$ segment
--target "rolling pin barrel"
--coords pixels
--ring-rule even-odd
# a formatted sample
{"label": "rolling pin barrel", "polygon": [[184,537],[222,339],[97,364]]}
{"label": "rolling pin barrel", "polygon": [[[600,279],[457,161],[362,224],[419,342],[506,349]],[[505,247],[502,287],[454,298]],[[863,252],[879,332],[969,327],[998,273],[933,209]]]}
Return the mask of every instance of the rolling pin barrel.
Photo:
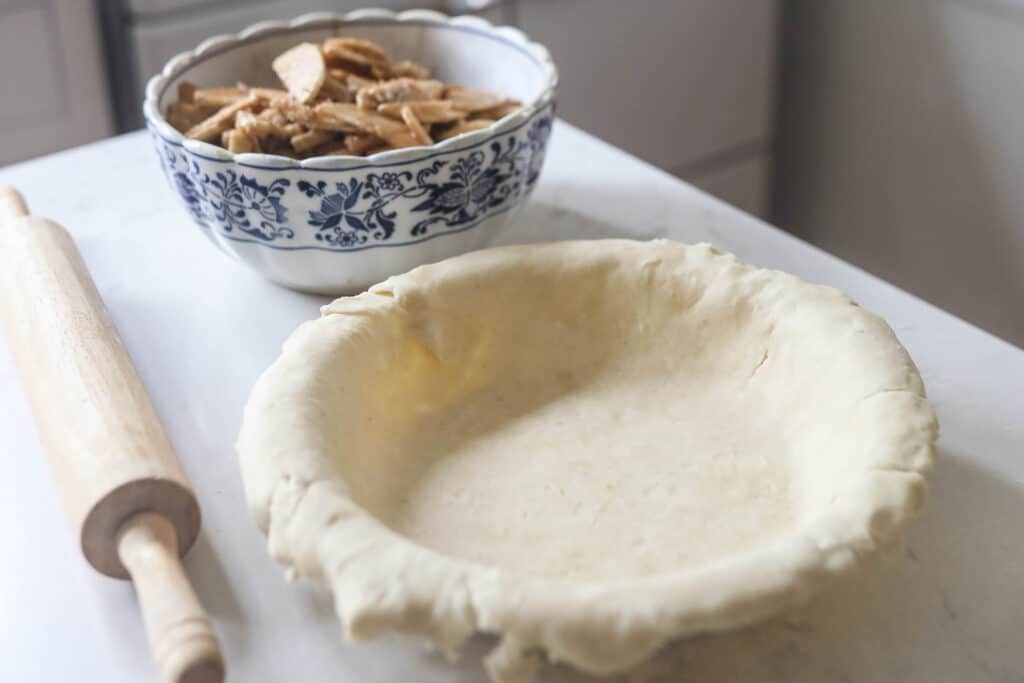
{"label": "rolling pin barrel", "polygon": [[0,187],[0,309],[11,353],[17,367],[70,522],[79,539],[84,556],[100,573],[134,580],[150,641],[164,680],[170,683],[203,683],[223,680],[223,663],[215,635],[183,571],[180,558],[196,540],[201,522],[198,503],[155,411],[71,237],[59,224],[28,214],[24,201],[14,189]]}

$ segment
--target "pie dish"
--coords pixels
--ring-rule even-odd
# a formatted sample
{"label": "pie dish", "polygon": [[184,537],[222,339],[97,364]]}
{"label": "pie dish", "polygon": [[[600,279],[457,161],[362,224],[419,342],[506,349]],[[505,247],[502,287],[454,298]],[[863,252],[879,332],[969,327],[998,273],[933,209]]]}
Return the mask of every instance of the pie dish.
{"label": "pie dish", "polygon": [[938,428],[915,365],[885,322],[835,290],[749,265],[708,245],[601,240],[497,248],[462,255],[388,279],[357,296],[335,300],[289,338],[280,357],[257,382],[246,406],[238,446],[248,502],[274,557],[295,575],[318,578],[330,586],[348,639],[364,640],[395,632],[427,639],[451,657],[474,632],[492,633],[501,640],[486,662],[493,681],[528,681],[537,662],[547,658],[599,675],[628,670],[671,639],[746,625],[797,604],[865,556],[897,539],[924,499]]}

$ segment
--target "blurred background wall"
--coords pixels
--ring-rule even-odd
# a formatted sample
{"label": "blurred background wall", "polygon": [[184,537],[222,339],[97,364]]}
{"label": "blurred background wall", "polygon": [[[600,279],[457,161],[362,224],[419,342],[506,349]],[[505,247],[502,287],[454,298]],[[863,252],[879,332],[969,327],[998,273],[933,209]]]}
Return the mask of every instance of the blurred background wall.
{"label": "blurred background wall", "polygon": [[[465,0],[375,0],[366,4],[393,8],[427,7],[451,13],[474,12],[496,22],[518,25],[551,49],[562,75],[560,116],[737,206],[762,217],[1017,344],[1024,342],[1024,0]],[[0,165],[137,128],[144,82],[171,56],[214,34],[235,31],[254,22],[323,9],[346,11],[364,4],[356,0],[0,0],[0,75],[6,105],[0,109]]]}
{"label": "blurred background wall", "polygon": [[1024,3],[1019,0],[787,0],[781,28],[782,51],[773,222],[1017,344],[1024,345]]}

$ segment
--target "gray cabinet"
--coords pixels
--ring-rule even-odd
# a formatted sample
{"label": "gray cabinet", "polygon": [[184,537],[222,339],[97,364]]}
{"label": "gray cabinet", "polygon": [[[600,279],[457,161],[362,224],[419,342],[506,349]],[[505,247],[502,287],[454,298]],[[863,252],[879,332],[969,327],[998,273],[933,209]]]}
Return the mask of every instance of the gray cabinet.
{"label": "gray cabinet", "polygon": [[92,141],[107,136],[113,131],[98,29],[90,3],[55,0],[24,0],[0,4],[0,81],[3,85],[3,105],[0,109],[0,165]]}
{"label": "gray cabinet", "polygon": [[515,5],[515,18],[523,30],[550,48],[561,73],[559,115],[606,140],[751,212],[763,215],[771,146],[778,3],[774,0],[648,0],[633,3],[616,0],[519,0]]}
{"label": "gray cabinet", "polygon": [[96,3],[65,0],[22,0],[4,12],[0,33],[0,75],[25,97],[12,98],[0,117],[1,163],[49,151],[143,125],[140,108],[146,82],[170,58],[213,35],[235,32],[257,21],[292,17],[316,10],[346,11],[370,4],[398,10],[424,6],[452,13],[472,11],[500,24],[515,24],[549,47],[561,71],[559,114],[571,122],[755,214],[763,215],[771,149],[777,0],[494,0],[190,0],[100,0]]}
{"label": "gray cabinet", "polygon": [[[772,102],[774,87],[776,0],[644,0],[638,3],[615,0],[433,0],[394,0],[372,3],[396,9],[427,5],[447,12],[488,6],[484,16],[496,22],[516,24],[551,50],[561,73],[559,114],[587,130],[753,213],[764,215],[770,151]],[[316,9],[347,10],[346,3],[291,0],[196,5],[195,0],[131,0],[126,37],[136,70],[121,81],[130,84],[120,96],[125,121],[138,125],[137,104],[145,78],[156,72],[169,57],[216,33],[234,31],[258,20],[293,16]]]}

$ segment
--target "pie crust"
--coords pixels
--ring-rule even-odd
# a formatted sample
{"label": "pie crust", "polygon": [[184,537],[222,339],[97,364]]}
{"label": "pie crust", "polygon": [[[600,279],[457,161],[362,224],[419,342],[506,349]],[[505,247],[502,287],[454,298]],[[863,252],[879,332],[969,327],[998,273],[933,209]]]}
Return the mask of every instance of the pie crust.
{"label": "pie crust", "polygon": [[476,252],[422,267],[324,307],[320,318],[300,325],[251,392],[238,442],[247,500],[274,557],[295,575],[321,578],[331,589],[348,639],[364,640],[395,632],[427,639],[452,658],[473,632],[493,633],[501,640],[486,665],[498,683],[529,681],[536,661],[547,658],[599,675],[630,669],[672,638],[748,625],[798,603],[877,548],[897,539],[923,500],[938,429],[917,369],[886,323],[833,289],[749,265],[708,245],[602,240],[507,247]]}

